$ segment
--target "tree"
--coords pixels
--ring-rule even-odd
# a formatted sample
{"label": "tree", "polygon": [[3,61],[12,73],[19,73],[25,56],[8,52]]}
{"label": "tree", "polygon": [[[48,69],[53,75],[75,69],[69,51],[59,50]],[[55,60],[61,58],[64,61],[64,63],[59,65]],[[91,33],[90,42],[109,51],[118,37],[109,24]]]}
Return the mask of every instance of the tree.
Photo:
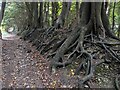
{"label": "tree", "polygon": [[43,2],[40,2],[40,3],[39,16],[38,21],[40,29],[41,28],[43,28]]}
{"label": "tree", "polygon": [[46,26],[44,27],[48,27],[49,25],[49,2],[46,3],[46,7],[45,20],[45,24]]}
{"label": "tree", "polygon": [[52,2],[52,25],[56,24],[55,23],[56,18],[57,19],[58,7],[58,2]]}
{"label": "tree", "polygon": [[34,6],[33,14],[33,18],[34,22],[33,21],[34,27],[37,27],[38,23],[38,2],[33,2]]}
{"label": "tree", "polygon": [[76,2],[76,18],[78,24],[79,21],[79,2]]}
{"label": "tree", "polygon": [[62,6],[62,10],[60,15],[56,21],[55,26],[55,28],[60,28],[64,25],[65,21],[65,19],[67,16],[70,10],[71,4],[71,2],[63,2]]}
{"label": "tree", "polygon": [[7,2],[2,2],[0,14],[0,26],[4,15],[4,14],[6,3]]}
{"label": "tree", "polygon": [[33,3],[29,2],[25,2],[26,6],[26,8],[28,16],[28,22],[27,26],[30,27],[28,26],[32,26],[33,18],[33,5],[34,7]]}
{"label": "tree", "polygon": [[[106,41],[106,40],[111,39],[119,40],[120,41],[119,37],[118,39],[115,35],[114,36],[110,30],[109,22],[108,18],[106,14],[106,9],[105,5],[107,4],[100,2],[82,2],[81,7],[81,14],[79,26],[77,26],[65,40],[61,41],[61,43],[57,43],[55,46],[57,47],[57,50],[53,51],[51,55],[50,56],[54,58],[52,58],[50,68],[51,68],[51,72],[55,72],[57,67],[62,67],[66,66],[70,64],[77,59],[82,58],[84,58],[81,62],[80,66],[77,69],[75,73],[75,74],[79,74],[79,71],[83,68],[86,70],[85,75],[83,78],[79,78],[79,84],[82,85],[92,77],[96,66],[101,63],[106,62],[107,62],[105,58],[104,60],[101,59],[107,57],[103,55],[102,56],[101,58],[97,58],[94,53],[101,51],[100,49],[102,49],[102,50],[105,55],[109,54],[111,57],[120,62],[119,57],[112,47],[114,45],[116,45],[116,43],[111,44],[111,43]],[[93,63],[96,59],[98,60],[97,63]],[[96,51],[95,47],[100,48]],[[88,50],[91,49],[90,51]],[[83,67],[84,66],[86,67]]]}
{"label": "tree", "polygon": [[[52,23],[54,23],[55,24],[46,31],[47,34],[51,33],[52,31],[54,31],[54,29],[56,29],[56,28],[59,29],[59,28],[62,28],[64,26],[65,20],[68,15],[69,12],[71,7],[71,2],[64,2],[62,3],[62,10],[59,16],[58,16],[58,18],[56,19],[56,21],[54,21],[54,18],[52,16],[53,20],[52,20]],[[55,11],[55,10],[52,10]],[[53,4],[52,5],[53,6]],[[56,6],[56,5],[55,5]],[[54,8],[53,8],[54,9]],[[57,10],[56,10],[57,11]],[[54,13],[54,12],[53,13]]]}
{"label": "tree", "polygon": [[118,37],[120,37],[120,26],[119,24],[118,31]]}
{"label": "tree", "polygon": [[113,19],[112,24],[112,30],[114,30],[115,22],[115,10],[116,2],[114,2],[113,9],[113,14],[112,21]]}
{"label": "tree", "polygon": [[[0,26],[4,15],[4,14],[6,3],[7,2],[2,2],[0,14]],[[0,38],[2,34],[1,33],[1,29],[0,32]]]}

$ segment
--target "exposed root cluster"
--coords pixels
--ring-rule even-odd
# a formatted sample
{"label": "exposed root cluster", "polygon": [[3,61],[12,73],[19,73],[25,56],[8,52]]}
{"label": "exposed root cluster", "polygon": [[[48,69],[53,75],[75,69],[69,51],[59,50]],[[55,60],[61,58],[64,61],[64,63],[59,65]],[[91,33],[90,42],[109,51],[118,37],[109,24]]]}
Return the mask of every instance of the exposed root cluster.
{"label": "exposed root cluster", "polygon": [[[82,12],[81,16],[81,20],[79,26],[76,27],[75,30],[72,31],[70,35],[68,35],[69,31],[68,33],[63,35],[63,33],[62,32],[58,32],[54,27],[47,29],[33,30],[26,34],[24,38],[25,39],[29,39],[37,48],[40,52],[41,54],[45,54],[47,51],[47,59],[48,57],[50,61],[51,60],[50,70],[54,73],[58,67],[65,67],[71,64],[77,60],[81,62],[80,63],[75,72],[75,76],[77,76],[79,80],[79,85],[81,86],[91,79],[93,77],[95,69],[95,67],[102,63],[109,63],[114,60],[115,61],[120,62],[120,53],[119,51],[120,39],[113,35],[109,28],[108,18],[107,18],[105,13],[103,13],[105,10],[102,3],[81,3],[83,4],[81,8],[82,8],[84,12]],[[84,69],[84,73],[83,75],[79,75],[82,69],[83,71]],[[116,83],[118,79],[116,77]],[[118,84],[115,85],[118,87]],[[90,11],[89,9],[90,7]]]}
{"label": "exposed root cluster", "polygon": [[120,81],[119,83],[120,75],[118,76],[116,76],[115,79],[115,86],[116,90],[120,90],[120,84],[119,86]]}
{"label": "exposed root cluster", "polygon": [[[120,57],[117,52],[117,51],[113,49],[116,48],[117,48],[120,43],[116,43],[106,42],[107,41],[100,39],[102,38],[97,38],[97,36],[93,35],[89,35],[84,39],[84,43],[82,48],[78,47],[79,44],[77,39],[73,44],[72,43],[69,47],[64,53],[65,54],[60,54],[59,52],[58,56],[55,56],[54,55],[56,55],[57,55],[57,51],[53,56],[53,53],[52,55],[53,59],[52,60],[54,61],[51,61],[51,66],[52,72],[56,72],[54,71],[58,68],[56,67],[62,67],[60,66],[64,67],[68,65],[73,64],[71,63],[77,60],[81,60],[81,58],[83,58],[80,64],[77,69],[76,68],[75,74],[78,78],[78,75],[82,69],[85,70],[85,74],[83,78],[83,76],[79,76],[79,84],[82,85],[87,81],[93,77],[95,69],[95,67],[99,65],[100,64],[104,63],[108,63],[112,62],[109,60],[115,60],[119,62],[120,62]],[[91,39],[89,38],[92,37]],[[94,40],[91,40],[92,39]]]}
{"label": "exposed root cluster", "polygon": [[[62,36],[63,32],[59,37],[55,35],[56,31],[51,35],[53,36],[46,36],[49,37],[48,39],[45,38],[42,32],[42,30],[34,31],[26,37],[24,38],[26,39],[28,38],[29,40],[33,42],[33,43],[40,52],[42,54],[46,54],[47,51],[47,59],[48,57],[50,61],[51,59],[51,66],[50,64],[51,72],[53,73],[60,67],[65,67],[72,64],[73,62],[78,61],[80,62],[79,66],[76,68],[75,75],[78,78],[79,82],[79,86],[81,86],[83,85],[93,77],[96,66],[103,63],[109,63],[114,60],[118,62],[120,62],[120,54],[118,46],[119,48],[120,43],[115,40],[109,38],[104,38],[104,39],[99,36],[96,35],[91,32],[91,33],[86,35],[81,34],[82,30],[86,31],[84,30],[87,28],[77,28],[69,37],[68,39],[66,34]],[[80,72],[83,72],[84,69],[84,74],[80,76]],[[57,31],[57,34],[60,34],[60,32]],[[32,37],[33,35],[38,36],[36,37]],[[46,41],[44,41],[45,39],[46,39]],[[65,38],[62,38],[63,37]]]}

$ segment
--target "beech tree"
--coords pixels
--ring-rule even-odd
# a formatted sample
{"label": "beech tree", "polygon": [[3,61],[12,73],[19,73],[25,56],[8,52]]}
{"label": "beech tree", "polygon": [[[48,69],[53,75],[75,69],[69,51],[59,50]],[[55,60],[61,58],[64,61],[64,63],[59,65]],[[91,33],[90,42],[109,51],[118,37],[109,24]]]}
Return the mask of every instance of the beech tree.
{"label": "beech tree", "polygon": [[[0,17],[0,26],[1,24],[4,14],[6,3],[7,2],[2,2],[1,6]],[[1,33],[1,29],[0,32],[0,38],[2,34]]]}
{"label": "beech tree", "polygon": [[[117,45],[120,43],[112,43],[111,45],[110,41],[107,41],[109,37],[109,39],[113,39],[117,41],[120,41],[120,39],[114,35],[113,34],[110,29],[109,22],[108,18],[106,14],[106,6],[105,8],[106,3],[102,2],[82,2],[81,9],[81,15],[79,24],[71,33],[65,40],[60,43],[59,43],[54,46],[57,46],[57,50],[51,54],[53,58],[52,58],[50,67],[52,72],[55,72],[57,67],[66,66],[70,64],[76,60],[76,59],[83,58],[80,65],[79,66],[76,71],[75,74],[79,74],[80,70],[83,68],[86,70],[85,74],[86,75],[78,80],[80,80],[79,83],[81,85],[85,83],[87,81],[92,77],[95,70],[95,67],[101,63],[106,62],[107,62],[106,59],[102,60],[102,58],[106,58],[106,57],[108,53],[111,57],[120,62],[120,58],[117,54],[112,47],[113,45]],[[101,48],[104,54],[101,58],[96,58],[97,54],[94,53],[99,52]],[[98,48],[100,48],[96,51],[95,47]],[[94,62],[97,61],[97,63]],[[84,65],[86,67],[83,67]],[[90,48],[90,52],[89,50]]]}
{"label": "beech tree", "polygon": [[[53,17],[53,23],[55,24],[47,30],[47,34],[51,33],[54,29],[56,29],[56,28],[62,28],[65,22],[66,16],[67,17],[71,7],[71,2],[64,2],[62,3],[62,10],[60,14],[56,20],[55,22]],[[55,11],[55,10],[52,10]],[[56,11],[58,11],[56,10]],[[53,8],[54,9],[54,8]],[[54,12],[53,13],[54,13]]]}

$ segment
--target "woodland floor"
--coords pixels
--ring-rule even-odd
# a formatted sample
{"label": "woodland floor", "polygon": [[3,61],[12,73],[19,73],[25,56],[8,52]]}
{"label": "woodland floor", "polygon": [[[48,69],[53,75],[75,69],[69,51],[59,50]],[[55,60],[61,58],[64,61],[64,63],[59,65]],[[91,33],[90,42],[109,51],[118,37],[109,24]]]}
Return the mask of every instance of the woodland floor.
{"label": "woodland floor", "polygon": [[[22,87],[29,88],[33,88],[38,87],[36,88],[41,88],[48,87],[46,88],[61,87],[69,87],[67,88],[75,87],[79,84],[77,84],[78,79],[73,76],[74,72],[74,64],[72,65],[70,65],[66,68],[61,68],[55,73],[51,75],[50,76],[49,67],[49,61],[42,56],[36,49],[35,51],[35,47],[32,47],[31,44],[26,41],[21,40],[18,36],[13,36],[15,37],[10,38],[7,40],[3,40],[2,45],[2,55],[3,63],[2,61],[3,73],[3,88],[13,87],[18,88],[24,88]],[[113,84],[113,80],[114,78],[118,73],[118,71],[120,68],[119,64],[117,65],[113,63],[114,64],[107,65],[109,64],[103,64],[98,67],[94,76],[89,82],[90,85],[94,88],[114,88]],[[70,69],[68,68],[71,67]]]}

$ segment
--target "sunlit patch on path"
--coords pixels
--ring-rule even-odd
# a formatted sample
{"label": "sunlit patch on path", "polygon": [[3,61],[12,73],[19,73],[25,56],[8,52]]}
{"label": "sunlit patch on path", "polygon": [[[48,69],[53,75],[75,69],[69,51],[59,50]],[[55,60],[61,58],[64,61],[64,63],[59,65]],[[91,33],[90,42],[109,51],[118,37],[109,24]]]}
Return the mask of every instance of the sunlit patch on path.
{"label": "sunlit patch on path", "polygon": [[18,39],[18,35],[17,37],[15,34],[11,34],[7,32],[3,31],[2,32],[2,39],[5,40],[13,40]]}

